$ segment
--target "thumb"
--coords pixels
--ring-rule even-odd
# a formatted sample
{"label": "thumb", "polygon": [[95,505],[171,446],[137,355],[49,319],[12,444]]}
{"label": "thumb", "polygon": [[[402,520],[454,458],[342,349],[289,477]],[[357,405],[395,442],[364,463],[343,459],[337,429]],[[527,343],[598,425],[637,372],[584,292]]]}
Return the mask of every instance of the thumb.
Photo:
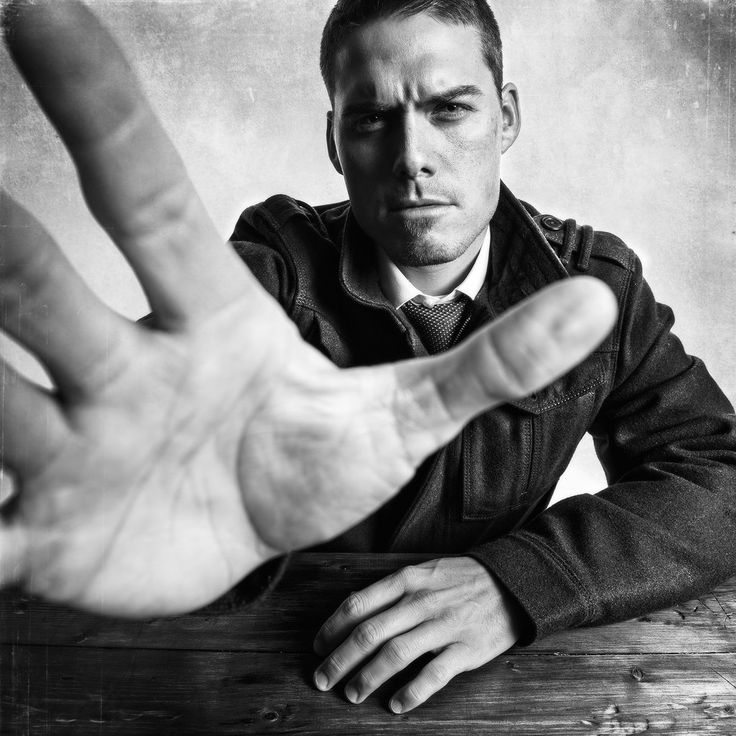
{"label": "thumb", "polygon": [[609,287],[598,279],[580,276],[557,282],[520,303],[493,322],[450,351],[431,358],[407,361],[395,365],[397,385],[396,418],[410,458],[417,463],[454,436],[475,416],[508,401],[524,397],[544,387],[570,370],[590,354],[613,328],[617,315],[617,303]]}

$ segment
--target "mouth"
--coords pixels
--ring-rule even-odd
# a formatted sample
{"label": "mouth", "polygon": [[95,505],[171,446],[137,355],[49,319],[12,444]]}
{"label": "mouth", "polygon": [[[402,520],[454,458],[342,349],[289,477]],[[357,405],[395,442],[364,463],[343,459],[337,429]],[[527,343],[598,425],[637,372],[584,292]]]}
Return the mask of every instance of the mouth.
{"label": "mouth", "polygon": [[422,199],[411,199],[407,198],[394,201],[389,204],[389,213],[396,216],[405,217],[430,217],[442,215],[453,205],[449,201],[443,200],[426,198]]}

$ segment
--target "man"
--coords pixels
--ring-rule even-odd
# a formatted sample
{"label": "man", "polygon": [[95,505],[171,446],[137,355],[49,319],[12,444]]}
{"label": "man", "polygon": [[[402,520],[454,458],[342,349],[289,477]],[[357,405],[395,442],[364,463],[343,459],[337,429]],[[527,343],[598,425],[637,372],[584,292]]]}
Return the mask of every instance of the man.
{"label": "man", "polygon": [[[345,177],[350,203],[314,209],[280,196],[245,212],[232,235],[239,253],[289,313],[304,337],[341,366],[415,357],[444,347],[431,311],[468,303],[453,337],[457,340],[543,285],[588,272],[611,285],[619,300],[621,319],[612,336],[583,364],[537,396],[480,416],[426,463],[402,492],[368,520],[328,545],[330,549],[428,551],[454,555],[402,571],[354,595],[321,628],[314,645],[326,658],[315,674],[315,685],[324,690],[343,683],[348,700],[357,703],[424,654],[436,655],[390,702],[397,714],[418,706],[458,673],[489,661],[520,639],[527,641],[567,626],[621,619],[689,597],[734,569],[733,485],[734,425],[730,407],[698,362],[688,358],[670,332],[671,313],[654,303],[635,257],[617,238],[525,209],[500,183],[500,159],[519,134],[518,92],[513,84],[502,85],[500,37],[486,2],[343,0],[334,8],[323,33],[321,67],[332,104],[326,132],[331,163]],[[586,430],[594,435],[612,485],[596,497],[579,496],[544,512],[556,482]]]}
{"label": "man", "polygon": [[[2,302],[5,329],[42,357],[59,388],[59,397],[46,395],[5,368],[13,383],[3,398],[3,461],[20,479],[21,490],[0,539],[4,576],[52,598],[99,610],[135,615],[187,610],[216,596],[261,561],[281,551],[329,539],[367,514],[408,481],[396,500],[331,544],[336,548],[429,549],[454,556],[400,572],[351,598],[324,626],[315,644],[328,657],[315,675],[316,685],[328,689],[357,667],[345,690],[357,703],[393,674],[427,651],[437,655],[391,702],[396,713],[414,708],[461,670],[478,666],[515,643],[562,627],[632,615],[707,588],[733,569],[733,462],[736,445],[731,408],[699,364],[686,357],[669,331],[669,313],[655,305],[630,252],[614,238],[535,216],[499,184],[499,159],[519,134],[518,101],[514,85],[501,86],[500,49],[492,16],[482,2],[394,4],[340,3],[326,31],[322,64],[334,106],[327,127],[330,158],[346,178],[351,204],[313,209],[280,196],[243,214],[234,234],[236,250],[297,325],[303,337],[342,368],[413,357],[469,335],[455,351],[390,367],[338,371],[317,351],[306,347],[253,279],[221,247],[153,117],[89,15],[75,5],[10,5],[10,49],[74,157],[91,208],[136,269],[153,307],[152,329],[135,328],[110,314],[87,292],[30,215],[6,200]],[[613,485],[597,498],[583,497],[542,513],[555,482],[586,428],[596,436]],[[422,311],[439,296],[441,312],[461,311],[454,335]],[[616,295],[622,315],[597,352],[570,371],[607,333],[616,313],[604,280]]]}

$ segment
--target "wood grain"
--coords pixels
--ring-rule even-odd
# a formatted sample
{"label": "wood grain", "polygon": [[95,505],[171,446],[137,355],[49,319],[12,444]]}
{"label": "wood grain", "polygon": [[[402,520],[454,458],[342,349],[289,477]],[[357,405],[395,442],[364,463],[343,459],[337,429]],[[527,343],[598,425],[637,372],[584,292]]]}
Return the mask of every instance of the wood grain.
{"label": "wood grain", "polygon": [[310,684],[317,657],[295,654],[79,648],[2,647],[2,733],[27,736],[54,734],[81,736],[89,734],[245,734],[249,733],[356,734],[408,733],[415,734],[547,734],[582,735],[650,733],[685,734],[733,734],[736,727],[736,662],[728,655],[692,655],[504,656],[481,669],[462,675],[422,707],[401,717],[390,714],[386,706],[390,694],[405,680],[399,679],[359,706],[349,705],[339,692],[320,693]]}
{"label": "wood grain", "polygon": [[[262,598],[247,606],[239,600],[253,596],[247,585],[208,608],[182,617],[141,622],[124,621],[82,614],[10,591],[0,592],[0,642],[14,644],[183,649],[207,649],[264,652],[281,651],[311,653],[312,638],[323,622],[352,590],[359,590],[405,565],[429,559],[431,555],[363,555],[337,554],[328,556],[303,553],[292,557],[277,585]],[[736,653],[736,581],[735,577],[699,600],[685,602],[669,609],[618,624],[580,629],[555,635],[524,649],[518,653],[562,652],[570,654],[667,652],[672,653],[706,652]]]}
{"label": "wood grain", "polygon": [[736,734],[736,578],[698,600],[615,625],[563,632],[525,648],[516,648],[482,668],[462,675],[422,707],[401,717],[387,711],[388,698],[424,663],[417,663],[361,706],[351,706],[339,692],[319,693],[312,685],[312,674],[319,661],[310,648],[314,632],[350,591],[360,589],[400,567],[427,559],[428,555],[335,555],[297,554],[281,569],[276,565],[264,569],[208,608],[179,618],[134,622],[90,616],[10,591],[0,594],[0,732],[2,736],[94,735],[299,733],[304,734],[405,734],[454,736],[461,734],[604,736],[643,733],[687,735]]}

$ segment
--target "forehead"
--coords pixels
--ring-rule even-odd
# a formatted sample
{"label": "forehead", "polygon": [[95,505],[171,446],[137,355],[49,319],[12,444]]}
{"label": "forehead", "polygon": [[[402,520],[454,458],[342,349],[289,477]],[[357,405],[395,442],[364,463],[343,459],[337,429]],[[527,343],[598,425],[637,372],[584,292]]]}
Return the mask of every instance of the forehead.
{"label": "forehead", "polygon": [[336,56],[335,105],[361,98],[399,102],[423,96],[442,89],[473,84],[482,89],[494,89],[493,76],[484,59],[480,35],[475,27],[444,22],[425,13],[407,17],[394,16],[377,20],[354,30]]}

